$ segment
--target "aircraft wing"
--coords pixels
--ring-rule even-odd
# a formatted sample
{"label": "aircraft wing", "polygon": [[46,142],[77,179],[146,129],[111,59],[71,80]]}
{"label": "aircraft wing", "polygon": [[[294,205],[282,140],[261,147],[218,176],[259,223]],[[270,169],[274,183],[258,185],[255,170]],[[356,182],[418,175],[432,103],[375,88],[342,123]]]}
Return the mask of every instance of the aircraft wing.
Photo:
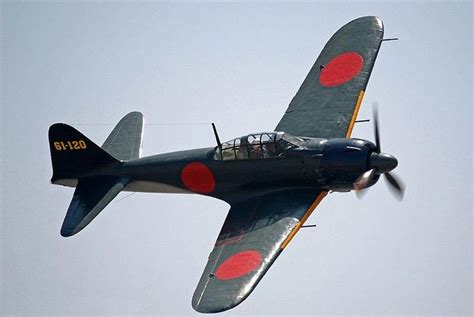
{"label": "aircraft wing", "polygon": [[337,31],[327,43],[297,93],[292,100],[283,117],[276,127],[275,131],[284,131],[296,136],[301,136],[327,138],[339,138],[350,137],[368,81],[374,65],[383,37],[384,30],[382,20],[376,17],[362,17],[350,22]]}
{"label": "aircraft wing", "polygon": [[205,313],[220,312],[231,308],[242,302],[252,291],[276,259],[327,193],[313,190],[290,189],[272,193],[233,204],[229,212],[213,249],[209,257],[207,264],[193,296],[192,305],[195,310]]}

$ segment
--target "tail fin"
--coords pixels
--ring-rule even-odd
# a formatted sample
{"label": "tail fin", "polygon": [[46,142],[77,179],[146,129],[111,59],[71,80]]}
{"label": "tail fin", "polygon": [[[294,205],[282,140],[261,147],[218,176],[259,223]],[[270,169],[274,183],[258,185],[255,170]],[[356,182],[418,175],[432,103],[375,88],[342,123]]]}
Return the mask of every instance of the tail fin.
{"label": "tail fin", "polygon": [[[52,125],[49,130],[49,139],[53,170],[52,183],[72,186],[76,188],[61,229],[61,235],[66,237],[74,235],[90,223],[120,192],[128,184],[129,178],[103,174],[107,167],[113,167],[113,164],[120,164],[120,160],[128,160],[140,157],[143,131],[143,115],[138,112],[130,112],[118,123],[101,148],[71,126],[60,123]],[[95,174],[95,171],[100,171],[102,175]]]}
{"label": "tail fin", "polygon": [[51,126],[49,130],[49,139],[53,171],[52,183],[54,183],[59,180],[64,179],[79,179],[84,173],[105,165],[120,162],[81,133],[72,127],[62,123],[58,123]]}

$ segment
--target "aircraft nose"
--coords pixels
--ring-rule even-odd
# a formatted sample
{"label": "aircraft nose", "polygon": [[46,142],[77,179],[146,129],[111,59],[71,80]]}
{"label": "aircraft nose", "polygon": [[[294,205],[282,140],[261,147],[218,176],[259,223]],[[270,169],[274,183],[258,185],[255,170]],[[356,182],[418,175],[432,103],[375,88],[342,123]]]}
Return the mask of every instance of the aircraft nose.
{"label": "aircraft nose", "polygon": [[393,156],[389,154],[385,153],[375,153],[375,152],[371,154],[370,161],[371,167],[376,169],[378,174],[381,174],[386,173],[394,169],[398,164],[398,163],[397,159]]}

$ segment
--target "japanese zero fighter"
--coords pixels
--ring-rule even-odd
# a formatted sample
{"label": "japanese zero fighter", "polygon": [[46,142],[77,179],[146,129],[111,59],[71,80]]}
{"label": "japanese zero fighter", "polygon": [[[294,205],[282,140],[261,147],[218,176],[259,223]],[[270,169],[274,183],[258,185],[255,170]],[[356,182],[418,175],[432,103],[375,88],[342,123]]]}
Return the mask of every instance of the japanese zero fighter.
{"label": "japanese zero fighter", "polygon": [[253,133],[221,143],[214,127],[217,146],[141,157],[142,134],[144,125],[143,116],[138,112],[130,112],[117,124],[102,146],[98,146],[74,128],[63,123],[53,124],[48,131],[53,170],[52,183],[76,188],[61,229],[61,235],[65,237],[75,235],[85,227],[122,191],[168,193],[195,193],[221,199],[231,206],[193,296],[191,305],[197,312],[214,313],[233,308],[247,298],[273,263],[290,242],[328,192],[361,191],[375,184],[382,174],[399,198],[403,197],[404,186],[390,173],[398,164],[396,157],[381,151],[377,115],[374,111],[375,143],[351,137],[367,84],[383,39],[383,23],[378,17],[361,17],[346,24],[334,34],[325,46],[273,132]]}

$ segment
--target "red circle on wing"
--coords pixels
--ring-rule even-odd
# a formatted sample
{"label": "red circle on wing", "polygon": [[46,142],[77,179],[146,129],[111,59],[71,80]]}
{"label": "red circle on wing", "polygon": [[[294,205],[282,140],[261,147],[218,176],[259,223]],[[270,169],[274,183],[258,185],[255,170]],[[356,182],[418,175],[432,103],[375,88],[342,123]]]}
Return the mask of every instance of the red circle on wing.
{"label": "red circle on wing", "polygon": [[262,256],[258,251],[254,250],[247,250],[235,254],[224,261],[218,268],[215,273],[216,277],[221,280],[225,280],[234,279],[246,275],[260,266],[262,262]]}
{"label": "red circle on wing", "polygon": [[208,167],[202,163],[198,162],[194,162],[185,166],[181,173],[181,177],[182,181],[187,188],[194,192],[201,193],[210,193],[214,191],[215,187],[215,181],[214,177],[212,173]]}
{"label": "red circle on wing", "polygon": [[323,86],[330,87],[338,86],[352,79],[359,74],[363,66],[364,61],[362,56],[355,52],[346,52],[335,57],[328,63],[325,66],[322,70],[319,77],[320,84]]}

